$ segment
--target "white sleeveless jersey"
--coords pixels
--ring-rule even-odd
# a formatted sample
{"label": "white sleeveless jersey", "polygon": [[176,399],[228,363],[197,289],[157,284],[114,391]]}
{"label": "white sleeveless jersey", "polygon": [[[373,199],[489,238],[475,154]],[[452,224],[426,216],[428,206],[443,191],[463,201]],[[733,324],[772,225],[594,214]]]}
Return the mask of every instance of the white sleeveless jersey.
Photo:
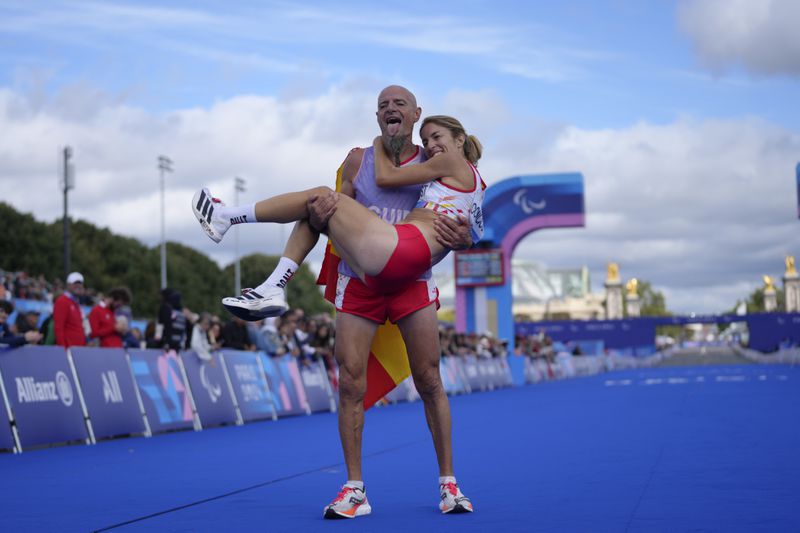
{"label": "white sleeveless jersey", "polygon": [[470,163],[474,176],[474,184],[472,189],[468,190],[457,189],[442,183],[441,179],[437,179],[424,185],[420,193],[419,199],[415,207],[430,209],[454,219],[461,215],[468,218],[473,244],[477,243],[482,237],[484,232],[484,225],[482,211],[482,204],[486,186],[475,166]]}

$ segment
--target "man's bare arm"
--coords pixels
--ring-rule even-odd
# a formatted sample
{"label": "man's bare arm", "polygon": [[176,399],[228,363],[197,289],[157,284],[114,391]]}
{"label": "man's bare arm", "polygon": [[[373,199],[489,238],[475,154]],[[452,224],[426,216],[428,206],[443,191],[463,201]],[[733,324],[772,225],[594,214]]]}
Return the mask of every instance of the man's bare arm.
{"label": "man's bare arm", "polygon": [[469,224],[466,217],[460,216],[456,220],[440,214],[433,223],[436,234],[437,242],[443,246],[455,250],[461,250],[469,248],[473,245]]}

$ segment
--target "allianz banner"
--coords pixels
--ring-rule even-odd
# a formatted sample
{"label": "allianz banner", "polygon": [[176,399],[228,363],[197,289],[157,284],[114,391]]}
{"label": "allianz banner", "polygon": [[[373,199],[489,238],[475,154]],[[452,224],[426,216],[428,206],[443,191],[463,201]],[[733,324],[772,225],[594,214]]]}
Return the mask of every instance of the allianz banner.
{"label": "allianz banner", "polygon": [[143,434],[145,429],[133,381],[124,350],[120,348],[96,348],[72,347],[70,351],[76,370],[94,434],[96,439],[122,435]]}
{"label": "allianz banner", "polygon": [[173,351],[165,352],[161,350],[150,349],[146,350],[129,350],[131,366],[139,389],[147,418],[153,432],[192,428],[194,420],[189,392],[184,382],[177,354]]}
{"label": "allianz banner", "polygon": [[267,377],[278,417],[292,415],[304,414],[308,413],[308,405],[296,359],[290,355],[277,358],[271,358],[262,353],[261,358]]}
{"label": "allianz banner", "polygon": [[87,439],[88,435],[76,385],[73,380],[65,349],[57,346],[25,346],[2,354],[0,358],[0,368],[12,413],[17,426],[20,442],[23,448],[30,446]]}
{"label": "allianz banner", "polygon": [[259,362],[259,353],[253,352],[223,350],[222,354],[232,385],[242,417],[246,421],[262,420],[275,418],[275,412],[266,378]]}
{"label": "allianz banner", "polygon": [[201,424],[205,427],[236,423],[238,418],[221,362],[217,353],[212,353],[212,360],[207,362],[200,359],[194,351],[187,351],[180,354]]}

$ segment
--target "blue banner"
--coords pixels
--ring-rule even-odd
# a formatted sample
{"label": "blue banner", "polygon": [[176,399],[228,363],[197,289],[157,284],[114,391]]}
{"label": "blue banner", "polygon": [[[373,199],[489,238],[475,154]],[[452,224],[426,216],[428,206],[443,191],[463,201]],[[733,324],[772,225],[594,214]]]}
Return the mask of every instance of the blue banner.
{"label": "blue banner", "polygon": [[328,379],[326,370],[322,361],[317,361],[308,366],[304,365],[300,366],[300,375],[308,406],[311,412],[332,411],[332,403],[329,391]]}
{"label": "blue banner", "polygon": [[655,326],[668,321],[648,317],[613,320],[559,321],[550,321],[519,323],[515,324],[515,333],[522,336],[537,335],[544,331],[553,341],[565,343],[573,341],[589,341],[602,342],[604,347],[615,353],[623,355],[647,355],[655,352]]}
{"label": "blue banner", "polygon": [[73,380],[65,349],[57,346],[27,346],[13,350],[4,352],[0,358],[0,369],[22,448],[68,441],[87,440],[88,434],[76,385]]}
{"label": "blue banner", "polygon": [[302,414],[307,413],[307,404],[304,390],[295,358],[291,356],[285,356],[278,358],[271,358],[262,353],[261,357],[275,405],[277,417]]}
{"label": "blue banner", "polygon": [[76,370],[94,434],[96,439],[121,435],[144,434],[145,428],[136,395],[135,387],[124,350],[117,348],[98,348],[72,347],[70,351]]}
{"label": "blue banner", "polygon": [[161,350],[130,350],[129,352],[133,373],[140,391],[142,400],[151,428],[153,432],[192,428],[194,420],[188,390],[184,382],[177,354],[173,351],[165,352]]}
{"label": "blue banner", "polygon": [[[0,450],[10,450],[14,448],[14,444],[11,431],[11,427],[7,407],[4,400],[0,405]],[[4,356],[2,355],[8,351],[6,350],[0,349],[0,359]],[[0,382],[0,388],[4,385]],[[0,399],[2,399],[1,394]]]}
{"label": "blue banner", "polygon": [[259,354],[255,352],[224,350],[222,354],[233,388],[242,417],[246,421],[269,419],[276,417],[270,390],[259,362]]}
{"label": "blue banner", "polygon": [[197,412],[203,427],[208,427],[236,423],[238,418],[218,353],[212,353],[212,360],[207,362],[202,360],[192,351],[180,353]]}
{"label": "blue banner", "polygon": [[465,378],[472,392],[477,392],[486,388],[486,383],[479,366],[477,358],[474,356],[464,356],[462,359],[462,366]]}

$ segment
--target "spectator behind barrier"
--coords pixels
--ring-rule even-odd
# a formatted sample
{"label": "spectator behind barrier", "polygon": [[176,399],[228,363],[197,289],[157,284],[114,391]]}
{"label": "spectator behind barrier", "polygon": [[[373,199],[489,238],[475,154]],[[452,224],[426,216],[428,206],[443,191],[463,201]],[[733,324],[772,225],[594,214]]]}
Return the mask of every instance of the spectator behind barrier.
{"label": "spectator behind barrier", "polygon": [[162,301],[158,313],[158,317],[155,329],[155,342],[157,346],[177,351],[182,350],[186,344],[187,319],[183,311],[181,294],[176,290],[170,288],[166,288],[161,291]]}
{"label": "spectator behind barrier", "polygon": [[84,293],[84,277],[78,272],[73,272],[68,275],[66,282],[66,288],[63,294],[57,298],[54,304],[53,317],[56,344],[66,347],[86,345],[86,331],[84,325],[84,317],[79,305],[79,299]]}
{"label": "spectator behind barrier", "polygon": [[17,347],[26,344],[36,344],[42,339],[42,335],[36,330],[30,330],[21,335],[15,334],[7,324],[8,317],[12,313],[14,308],[12,303],[6,300],[0,300],[0,346],[13,347]]}
{"label": "spectator behind barrier", "polygon": [[89,316],[89,321],[91,329],[91,336],[101,347],[118,348],[123,347],[123,335],[127,335],[129,327],[127,318],[123,316],[116,316],[116,312],[121,306],[129,304],[131,300],[130,291],[123,288],[116,288],[111,290],[107,296],[102,296],[91,310]]}

